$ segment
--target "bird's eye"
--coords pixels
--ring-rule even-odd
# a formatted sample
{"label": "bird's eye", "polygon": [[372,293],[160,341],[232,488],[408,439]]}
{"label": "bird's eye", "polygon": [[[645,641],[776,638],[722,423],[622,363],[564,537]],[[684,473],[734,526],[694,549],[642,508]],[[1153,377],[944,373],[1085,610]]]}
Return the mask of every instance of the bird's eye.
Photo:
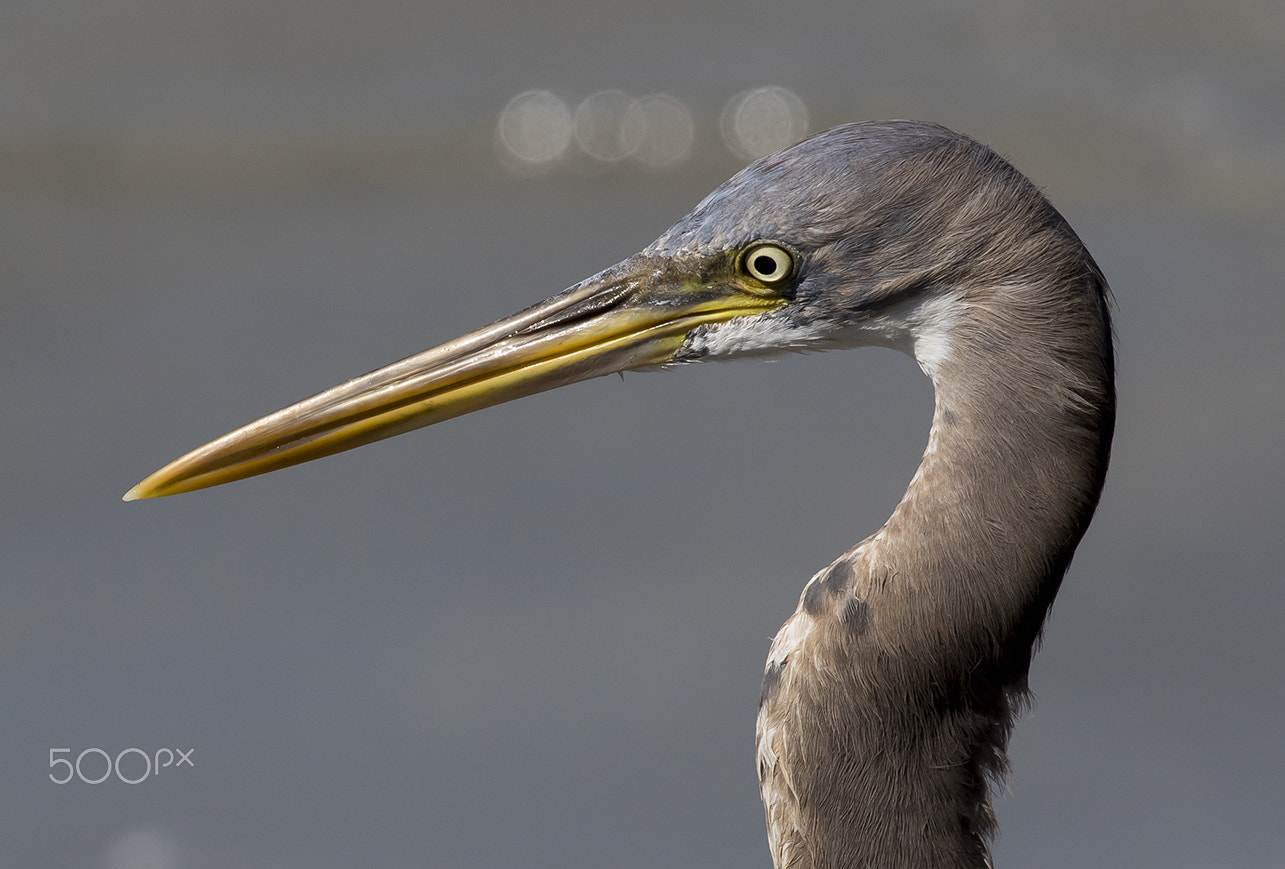
{"label": "bird's eye", "polygon": [[779,287],[792,277],[794,270],[794,260],[791,253],[777,244],[766,242],[762,242],[747,248],[741,258],[741,268],[748,276],[769,287]]}

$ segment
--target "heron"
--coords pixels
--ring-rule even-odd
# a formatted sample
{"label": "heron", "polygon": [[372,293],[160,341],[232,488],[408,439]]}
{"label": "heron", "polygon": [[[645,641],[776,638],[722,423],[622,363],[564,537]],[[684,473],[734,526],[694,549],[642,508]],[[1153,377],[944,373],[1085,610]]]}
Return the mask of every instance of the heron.
{"label": "heron", "polygon": [[1115,416],[1114,355],[1108,282],[1079,237],[1036,186],[996,152],[964,135],[928,122],[887,121],[844,124],[756,161],[726,181],[643,251],[509,318],[339,385],[261,419],[178,458],[128,491],[126,500],[186,492],[290,466],[536,392],[615,372],[795,351],[880,346],[909,352],[934,385],[934,413],[923,458],[887,523],[812,576],[768,652],[756,724],[756,767],[776,869],[988,867],[996,823],[990,789],[1007,774],[1007,739],[1028,696],[1029,666],[1052,602],[1098,503],[1107,470]]}

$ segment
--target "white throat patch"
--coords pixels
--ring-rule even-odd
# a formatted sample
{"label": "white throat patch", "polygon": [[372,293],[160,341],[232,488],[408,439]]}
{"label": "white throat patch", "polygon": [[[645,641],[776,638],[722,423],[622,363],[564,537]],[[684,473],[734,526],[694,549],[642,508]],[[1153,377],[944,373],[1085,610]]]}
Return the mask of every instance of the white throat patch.
{"label": "white throat patch", "polygon": [[802,326],[768,313],[756,316],[739,317],[710,327],[688,337],[685,349],[709,359],[726,357],[819,349],[824,345],[826,337],[823,330],[815,326]]}
{"label": "white throat patch", "polygon": [[845,333],[836,335],[833,329],[819,323],[799,324],[772,313],[737,318],[698,331],[688,336],[684,349],[696,356],[710,359],[845,347],[885,346],[900,350],[915,358],[924,372],[933,380],[950,355],[953,331],[963,309],[963,294],[956,292],[938,295],[902,305],[854,326]]}
{"label": "white throat patch", "polygon": [[865,340],[857,339],[854,344],[873,344],[892,347],[913,356],[927,376],[935,381],[942,366],[951,356],[953,332],[964,308],[962,292],[952,292],[926,298],[898,307],[861,324],[858,331]]}

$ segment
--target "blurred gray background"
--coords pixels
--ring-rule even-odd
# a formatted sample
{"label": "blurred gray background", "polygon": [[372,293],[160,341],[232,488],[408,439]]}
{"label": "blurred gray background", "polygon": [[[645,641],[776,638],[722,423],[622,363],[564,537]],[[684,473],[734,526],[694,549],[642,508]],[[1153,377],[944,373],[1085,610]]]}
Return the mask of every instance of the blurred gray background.
{"label": "blurred gray background", "polygon": [[[1037,702],[1018,727],[996,854],[999,867],[1283,866],[1285,528],[1281,253],[1285,235],[1285,9],[1279,1],[750,3],[225,2],[21,0],[0,8],[0,388],[4,406],[0,558],[0,867],[769,867],[753,767],[753,719],[766,647],[810,575],[884,520],[919,460],[931,412],[931,389],[909,358],[871,350],[602,379],[501,407],[281,474],[162,501],[121,504],[120,493],[177,454],[288,402],[534,303],[645,245],[744,162],[718,135],[724,106],[746,88],[785,86],[806,105],[809,131],[857,118],[916,117],[942,121],[993,145],[1046,189],[1104,267],[1117,295],[1121,411],[1113,467],[1098,516],[1066,581],[1031,678]],[[595,161],[574,144],[541,171],[510,172],[494,146],[498,117],[513,95],[545,87],[571,108],[600,89],[670,94],[691,112],[691,153],[667,169]],[[121,750],[191,749],[193,766],[170,766],[137,783],[51,783],[50,748]],[[130,779],[146,773],[136,752],[121,764]],[[102,775],[102,755],[89,752],[84,777]]]}

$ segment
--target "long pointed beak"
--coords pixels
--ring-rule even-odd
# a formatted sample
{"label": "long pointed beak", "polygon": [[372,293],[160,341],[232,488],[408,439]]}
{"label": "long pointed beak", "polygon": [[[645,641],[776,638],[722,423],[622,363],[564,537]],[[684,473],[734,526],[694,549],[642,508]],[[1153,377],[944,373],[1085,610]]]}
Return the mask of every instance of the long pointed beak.
{"label": "long pointed beak", "polygon": [[711,283],[677,273],[668,261],[638,255],[542,303],[485,328],[334,387],[242,427],[183,456],[147,477],[123,496],[125,501],[187,492],[253,476],[336,453],[506,401],[597,376],[669,362],[695,327],[763,313],[784,303],[784,299],[766,290],[741,288],[725,282]]}

